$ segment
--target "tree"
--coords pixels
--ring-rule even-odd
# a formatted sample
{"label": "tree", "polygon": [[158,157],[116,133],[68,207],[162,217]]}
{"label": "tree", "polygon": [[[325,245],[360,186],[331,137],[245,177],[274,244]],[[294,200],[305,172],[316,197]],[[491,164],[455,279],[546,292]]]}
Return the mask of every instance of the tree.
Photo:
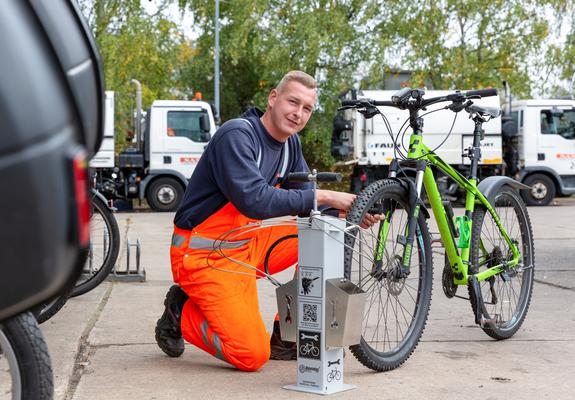
{"label": "tree", "polygon": [[[222,97],[221,112],[223,120],[235,117],[252,104],[265,108],[268,93],[288,70],[297,69],[305,71],[316,78],[320,84],[318,109],[302,136],[306,158],[310,164],[319,168],[325,168],[333,163],[330,153],[332,119],[338,104],[337,94],[353,85],[353,77],[369,48],[364,46],[365,40],[359,33],[369,19],[371,12],[364,1],[355,0],[337,1],[269,0],[263,1],[245,0],[241,2],[221,2],[221,87]],[[212,97],[213,95],[214,2],[206,0],[180,0],[180,5],[189,9],[194,14],[194,22],[201,34],[196,43],[198,54],[190,59],[184,76]]]}
{"label": "tree", "polygon": [[[472,1],[450,0],[415,2],[406,2],[399,0],[385,0],[386,19],[378,27],[384,46],[389,46],[390,41],[396,54],[400,55],[399,60],[390,64],[395,67],[400,66],[414,71],[411,85],[416,86],[430,86],[435,89],[462,89],[488,87],[500,87],[502,81],[508,81],[516,95],[529,96],[536,78],[531,75],[530,62],[539,55],[549,34],[549,22],[544,13],[540,13],[542,1],[530,0],[487,0],[480,2]],[[381,74],[380,70],[374,69],[371,76]]]}
{"label": "tree", "polygon": [[122,1],[118,0],[86,0],[80,3],[84,13],[96,38],[103,60],[106,89],[116,91],[116,145],[119,150],[124,149],[126,142],[126,134],[133,129],[132,116],[135,89],[130,81],[135,78],[142,83],[143,105],[146,109],[153,100],[174,98],[178,93],[187,93],[187,88],[182,85],[178,71],[178,66],[186,63],[193,55],[193,50],[173,22],[166,18],[161,12],[165,7],[161,5],[157,14],[150,15],[142,8],[139,0]]}

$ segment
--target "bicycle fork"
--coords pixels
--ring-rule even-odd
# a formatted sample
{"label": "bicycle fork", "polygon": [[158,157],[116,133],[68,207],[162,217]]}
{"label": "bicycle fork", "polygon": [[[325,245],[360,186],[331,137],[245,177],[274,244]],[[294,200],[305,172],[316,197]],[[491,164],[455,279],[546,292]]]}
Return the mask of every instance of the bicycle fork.
{"label": "bicycle fork", "polygon": [[[395,278],[401,279],[409,276],[411,259],[419,215],[420,209],[420,196],[423,183],[424,172],[428,163],[424,160],[417,160],[415,163],[417,169],[415,184],[410,180],[401,180],[408,186],[409,210],[408,221],[403,235],[398,235],[397,242],[404,246],[402,256],[393,261],[394,263]],[[391,204],[384,205],[385,220],[379,225],[378,240],[374,257],[374,267],[372,271],[372,275],[381,274],[383,264],[383,260],[385,245],[390,226],[390,221],[393,211]],[[396,179],[399,167],[399,163],[394,159],[390,165],[390,171],[389,178]]]}

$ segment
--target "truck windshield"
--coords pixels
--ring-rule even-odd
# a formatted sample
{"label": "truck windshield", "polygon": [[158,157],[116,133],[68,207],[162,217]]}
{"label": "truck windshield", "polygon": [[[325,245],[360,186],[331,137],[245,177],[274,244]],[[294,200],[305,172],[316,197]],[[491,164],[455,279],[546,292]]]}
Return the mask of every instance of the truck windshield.
{"label": "truck windshield", "polygon": [[204,143],[210,141],[209,122],[202,126],[202,118],[205,122],[209,121],[207,111],[169,111],[167,118],[167,132],[168,136],[186,137],[192,141]]}
{"label": "truck windshield", "polygon": [[556,134],[570,140],[575,139],[575,110],[562,110],[563,112],[559,115],[558,113],[554,113],[550,110],[541,111],[541,134]]}

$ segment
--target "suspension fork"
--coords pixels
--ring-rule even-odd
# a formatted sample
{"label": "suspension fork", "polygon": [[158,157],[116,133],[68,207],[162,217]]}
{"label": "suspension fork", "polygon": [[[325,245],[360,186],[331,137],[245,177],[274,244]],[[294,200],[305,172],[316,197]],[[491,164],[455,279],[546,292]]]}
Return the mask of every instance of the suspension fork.
{"label": "suspension fork", "polygon": [[397,241],[404,245],[404,248],[402,260],[402,277],[409,275],[411,258],[417,227],[420,209],[420,201],[419,201],[423,184],[424,173],[428,165],[428,161],[424,160],[418,160],[415,162],[416,166],[416,174],[415,185],[409,180],[410,189],[408,193],[409,197],[409,216],[404,237]]}
{"label": "suspension fork", "polygon": [[[393,212],[390,201],[385,200],[383,206],[384,220],[379,223],[377,239],[378,238],[374,252],[374,262],[372,268],[372,275],[382,270],[385,246]],[[388,178],[396,178],[399,167],[399,162],[395,158],[390,162]]]}
{"label": "suspension fork", "polygon": [[[410,263],[417,226],[420,209],[419,200],[423,183],[424,172],[428,164],[426,160],[419,160],[415,162],[416,166],[416,177],[415,184],[409,180],[404,181],[409,185],[409,211],[408,222],[403,236],[398,236],[398,242],[404,246],[403,253],[401,259],[401,278],[410,274]],[[385,219],[379,224],[378,239],[374,256],[374,270],[378,271],[382,269],[385,246],[391,221],[391,217],[394,211],[390,204],[384,204],[384,211]],[[396,178],[399,166],[397,161],[393,160],[390,166],[389,178]]]}

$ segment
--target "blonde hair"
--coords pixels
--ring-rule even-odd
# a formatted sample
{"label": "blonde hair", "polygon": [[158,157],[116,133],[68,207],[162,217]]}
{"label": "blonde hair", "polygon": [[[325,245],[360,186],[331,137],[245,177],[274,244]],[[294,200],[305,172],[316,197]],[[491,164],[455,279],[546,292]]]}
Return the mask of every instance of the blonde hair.
{"label": "blonde hair", "polygon": [[276,87],[277,92],[280,93],[286,84],[292,81],[295,81],[300,83],[306,87],[310,89],[317,89],[317,82],[313,77],[306,73],[302,71],[297,70],[293,70],[284,75],[284,76],[281,80]]}

